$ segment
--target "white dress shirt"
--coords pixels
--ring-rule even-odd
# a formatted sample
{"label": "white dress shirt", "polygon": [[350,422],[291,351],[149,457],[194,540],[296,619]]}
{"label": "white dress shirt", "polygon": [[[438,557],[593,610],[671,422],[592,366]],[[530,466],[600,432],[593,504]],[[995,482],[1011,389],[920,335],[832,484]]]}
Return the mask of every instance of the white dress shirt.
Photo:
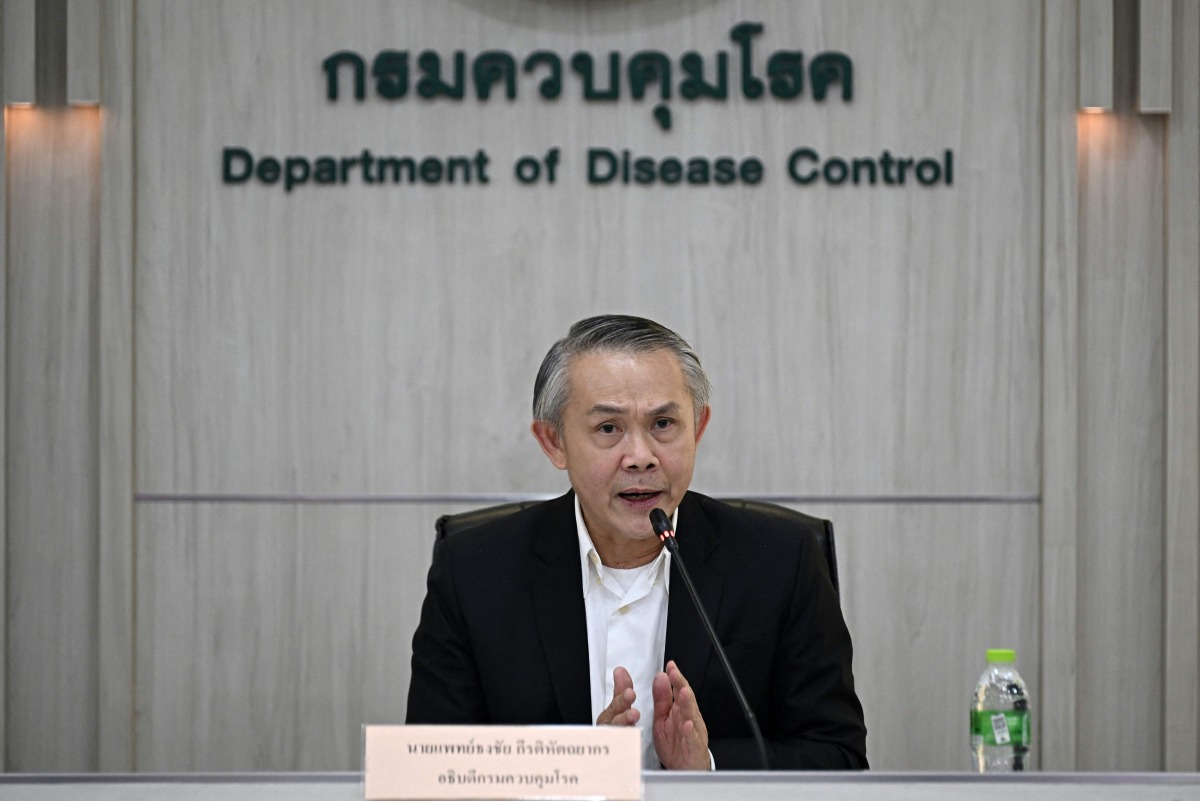
{"label": "white dress shirt", "polygon": [[579,499],[575,497],[575,509],[581,561],[588,636],[592,721],[610,704],[614,692],[613,669],[621,665],[630,672],[636,696],[634,707],[641,713],[637,726],[642,732],[643,768],[662,769],[654,747],[651,727],[653,720],[652,682],[655,675],[663,670],[668,607],[670,554],[665,548],[648,564],[633,569],[615,569],[602,564],[583,519]]}

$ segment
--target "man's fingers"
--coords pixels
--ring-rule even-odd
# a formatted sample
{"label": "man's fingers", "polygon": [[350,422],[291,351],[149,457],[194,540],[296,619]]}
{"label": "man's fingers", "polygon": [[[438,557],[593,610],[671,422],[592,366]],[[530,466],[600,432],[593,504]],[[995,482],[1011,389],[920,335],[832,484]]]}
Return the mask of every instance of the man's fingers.
{"label": "man's fingers", "polygon": [[676,694],[682,689],[690,686],[686,679],[673,660],[667,663],[665,671],[670,681],[673,692]]}
{"label": "man's fingers", "polygon": [[632,678],[627,669],[621,666],[617,666],[613,671],[614,685],[614,700],[626,690],[633,690],[633,685]]}
{"label": "man's fingers", "polygon": [[633,709],[632,705],[635,699],[635,694],[633,688],[627,688],[623,691],[617,691],[609,705],[601,712],[596,721],[598,725],[629,725],[636,722],[638,718],[637,710]]}
{"label": "man's fingers", "polygon": [[665,767],[695,770],[703,770],[709,766],[707,730],[694,692],[674,661],[669,661],[663,673],[657,675],[653,686],[654,702],[654,728],[655,746],[660,760]]}
{"label": "man's fingers", "polygon": [[652,685],[653,714],[655,720],[663,719],[670,713],[673,702],[673,695],[671,681],[666,673],[658,673],[653,680]]}
{"label": "man's fingers", "polygon": [[614,682],[614,691],[612,700],[606,709],[601,712],[596,721],[597,725],[616,725],[620,726],[635,725],[641,714],[632,707],[636,697],[631,676],[624,667],[616,667],[613,672]]}
{"label": "man's fingers", "polygon": [[632,726],[636,724],[640,718],[640,712],[634,708],[630,708],[614,717],[608,725],[621,726]]}
{"label": "man's fingers", "polygon": [[694,691],[674,662],[670,660],[666,667],[673,699],[681,708],[686,717],[693,718],[698,715],[698,707]]}
{"label": "man's fingers", "polygon": [[684,718],[693,719],[698,713],[698,707],[694,691],[688,686],[678,689],[675,693],[675,704],[678,711]]}

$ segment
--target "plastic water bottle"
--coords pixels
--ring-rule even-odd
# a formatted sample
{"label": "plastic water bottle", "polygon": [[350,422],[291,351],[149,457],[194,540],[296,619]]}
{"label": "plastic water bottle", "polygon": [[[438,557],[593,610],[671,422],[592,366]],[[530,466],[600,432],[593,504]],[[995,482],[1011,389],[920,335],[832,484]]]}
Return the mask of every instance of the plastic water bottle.
{"label": "plastic water bottle", "polygon": [[970,738],[974,770],[978,772],[1017,772],[1030,770],[1031,716],[1029,697],[1024,682],[1015,668],[1015,651],[1008,649],[987,649],[988,667],[979,679],[972,700],[970,716]]}

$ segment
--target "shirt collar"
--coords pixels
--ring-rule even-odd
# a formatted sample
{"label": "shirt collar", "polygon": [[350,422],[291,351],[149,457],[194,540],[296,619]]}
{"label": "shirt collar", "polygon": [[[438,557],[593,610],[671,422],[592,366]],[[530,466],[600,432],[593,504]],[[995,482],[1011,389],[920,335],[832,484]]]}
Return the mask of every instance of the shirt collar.
{"label": "shirt collar", "polygon": [[[574,494],[574,507],[580,555],[583,596],[586,598],[593,584],[592,577],[603,577],[604,568],[583,518],[579,496]],[[656,560],[662,573],[664,588],[669,594],[670,572],[670,552],[663,548]],[[676,530],[679,511],[678,507],[672,516],[672,530]]]}

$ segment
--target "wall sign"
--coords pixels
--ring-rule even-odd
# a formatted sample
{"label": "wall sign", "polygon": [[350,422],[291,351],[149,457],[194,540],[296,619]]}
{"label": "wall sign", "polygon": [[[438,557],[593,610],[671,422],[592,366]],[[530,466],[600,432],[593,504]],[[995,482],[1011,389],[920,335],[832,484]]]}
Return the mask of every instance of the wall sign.
{"label": "wall sign", "polygon": [[[487,50],[472,56],[458,49],[446,60],[436,51],[382,50],[370,59],[371,92],[368,88],[368,59],[353,50],[338,50],[321,61],[326,100],[334,107],[343,101],[401,103],[412,94],[426,102],[477,100],[484,103],[501,94],[509,103],[520,100],[522,85],[543,104],[563,97],[567,64],[575,77],[574,84],[584,102],[619,103],[626,95],[634,102],[658,94],[651,116],[663,131],[671,131],[673,119],[669,102],[676,96],[687,102],[723,102],[735,91],[748,100],[798,101],[809,84],[813,100],[823,103],[834,89],[845,105],[853,101],[854,71],[850,56],[836,51],[821,52],[807,59],[803,50],[777,50],[757,66],[753,42],[765,29],[761,22],[740,22],[729,29],[734,51],[717,51],[710,60],[694,49],[674,60],[661,50],[643,50],[627,55],[611,50],[605,58],[579,51],[569,57],[543,48],[518,57],[505,50]],[[519,154],[497,171],[493,157],[482,147],[469,154],[380,154],[367,147],[355,154],[256,154],[244,147],[226,146],[222,153],[222,182],[231,185],[254,183],[281,187],[287,194],[301,187],[358,184],[386,186],[487,186],[502,174],[520,184],[554,184],[569,170],[591,186],[753,186],[762,183],[771,170],[761,157],[732,154],[644,156],[622,148],[591,147],[568,160],[559,146],[540,154]],[[953,184],[953,151],[945,148],[939,156],[893,155],[887,148],[877,154],[823,157],[814,147],[800,144],[779,160],[777,168],[793,185],[928,186]],[[731,91],[730,60],[739,63],[738,81]]]}

